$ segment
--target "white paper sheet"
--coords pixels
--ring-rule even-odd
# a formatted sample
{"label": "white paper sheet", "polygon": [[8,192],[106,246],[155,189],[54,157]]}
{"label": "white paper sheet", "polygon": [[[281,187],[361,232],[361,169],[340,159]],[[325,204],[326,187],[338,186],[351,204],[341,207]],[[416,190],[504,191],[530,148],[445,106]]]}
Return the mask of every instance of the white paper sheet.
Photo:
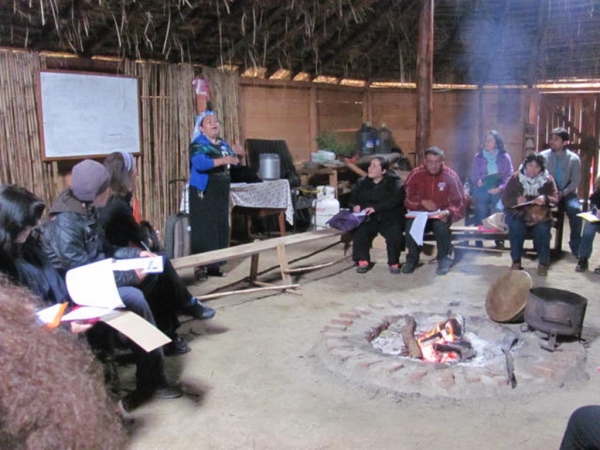
{"label": "white paper sheet", "polygon": [[58,314],[62,307],[62,304],[59,303],[54,305],[40,310],[35,313],[39,321],[43,324],[48,324],[53,323]]}
{"label": "white paper sheet", "polygon": [[112,270],[117,271],[124,271],[140,269],[144,273],[162,273],[164,269],[163,266],[163,256],[155,256],[157,257],[138,258],[118,260],[114,260],[112,267]]}
{"label": "white paper sheet", "polygon": [[64,321],[83,321],[91,319],[99,318],[111,313],[116,312],[112,309],[82,306],[76,309],[69,313],[64,315],[61,320]]}
{"label": "white paper sheet", "polygon": [[68,291],[73,301],[80,306],[89,306],[98,308],[113,309],[125,306],[120,298],[114,278],[113,269],[113,260],[106,259],[101,261],[69,270],[66,275],[66,283]]}
{"label": "white paper sheet", "polygon": [[427,212],[417,211],[410,212],[410,216],[415,216],[410,230],[410,234],[416,242],[418,246],[423,246],[424,231],[427,223],[428,217],[430,213]]}

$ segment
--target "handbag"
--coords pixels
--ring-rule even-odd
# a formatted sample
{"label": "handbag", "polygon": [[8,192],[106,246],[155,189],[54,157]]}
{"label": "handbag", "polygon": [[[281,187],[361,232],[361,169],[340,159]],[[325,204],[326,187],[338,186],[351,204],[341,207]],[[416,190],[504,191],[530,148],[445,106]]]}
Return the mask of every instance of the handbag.
{"label": "handbag", "polygon": [[333,228],[337,229],[341,231],[348,232],[353,230],[357,228],[364,222],[367,217],[367,214],[362,214],[354,213],[349,210],[342,210],[339,212],[326,222],[326,224]]}
{"label": "handbag", "polygon": [[528,205],[523,208],[524,219],[527,226],[534,226],[542,222],[548,221],[552,219],[551,214],[549,207],[544,205],[540,205],[532,204],[533,205]]}

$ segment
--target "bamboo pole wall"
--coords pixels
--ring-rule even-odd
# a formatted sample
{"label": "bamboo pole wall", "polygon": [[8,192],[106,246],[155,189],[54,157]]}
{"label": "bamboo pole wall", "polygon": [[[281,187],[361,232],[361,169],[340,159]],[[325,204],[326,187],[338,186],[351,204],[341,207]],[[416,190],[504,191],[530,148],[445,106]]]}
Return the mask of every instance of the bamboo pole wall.
{"label": "bamboo pole wall", "polygon": [[240,122],[239,113],[240,97],[239,76],[237,73],[227,72],[202,66],[202,75],[209,85],[211,92],[211,102],[221,124],[220,132],[221,136],[231,145],[237,142],[243,145],[240,138]]}
{"label": "bamboo pole wall", "polygon": [[34,192],[49,202],[53,197],[55,182],[52,177],[52,165],[42,162],[42,153],[37,116],[35,92],[36,76],[40,68],[40,60],[35,53],[3,51],[0,54],[0,182],[20,185]]}
{"label": "bamboo pole wall", "polygon": [[125,67],[126,74],[138,77],[140,84],[140,108],[142,127],[142,145],[143,157],[137,159],[139,177],[138,182],[138,190],[143,216],[162,229],[168,215],[178,210],[182,184],[169,185],[169,181],[188,177],[188,148],[193,126],[193,121],[195,110],[192,86],[193,70],[191,65],[183,64],[179,65],[149,62],[129,62]]}
{"label": "bamboo pole wall", "polygon": [[[188,177],[188,148],[195,113],[192,83],[194,72],[192,65],[145,62],[136,62],[127,59],[124,63],[124,71],[126,75],[138,77],[140,89],[140,107],[142,154],[135,158],[139,176],[137,189],[143,217],[163,231],[167,216],[178,210],[181,184],[176,189],[169,185],[169,180]],[[46,68],[46,60],[44,56],[30,51],[0,51],[0,183],[14,183],[29,189],[50,205],[65,184],[65,173],[56,161],[42,161],[43,153],[40,138],[35,91],[36,79],[39,70]]]}

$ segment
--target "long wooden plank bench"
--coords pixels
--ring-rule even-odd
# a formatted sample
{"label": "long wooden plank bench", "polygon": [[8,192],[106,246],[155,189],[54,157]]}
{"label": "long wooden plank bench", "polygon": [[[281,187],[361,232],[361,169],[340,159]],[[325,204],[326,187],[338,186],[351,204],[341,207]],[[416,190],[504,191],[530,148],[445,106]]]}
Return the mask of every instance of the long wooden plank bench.
{"label": "long wooden plank bench", "polygon": [[268,285],[257,280],[259,260],[260,253],[271,250],[276,250],[282,279],[285,285],[291,285],[292,280],[286,252],[286,246],[295,245],[336,236],[341,236],[343,232],[336,229],[329,228],[321,230],[311,231],[260,241],[208,252],[173,259],[172,263],[176,270],[180,270],[230,260],[238,259],[250,256],[251,260],[249,279],[252,283],[259,285]]}

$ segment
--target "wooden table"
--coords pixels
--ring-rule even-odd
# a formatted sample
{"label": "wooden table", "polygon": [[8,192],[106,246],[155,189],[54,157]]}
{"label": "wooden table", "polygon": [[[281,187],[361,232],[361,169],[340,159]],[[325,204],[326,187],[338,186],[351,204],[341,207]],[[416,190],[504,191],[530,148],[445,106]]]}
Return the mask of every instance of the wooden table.
{"label": "wooden table", "polygon": [[235,208],[246,215],[247,219],[246,223],[249,236],[251,230],[253,217],[261,218],[273,215],[277,215],[280,235],[285,236],[285,221],[293,225],[294,221],[294,213],[289,182],[285,179],[279,180],[267,181],[260,183],[253,183],[249,184],[241,183],[232,183],[230,191],[230,212]]}

